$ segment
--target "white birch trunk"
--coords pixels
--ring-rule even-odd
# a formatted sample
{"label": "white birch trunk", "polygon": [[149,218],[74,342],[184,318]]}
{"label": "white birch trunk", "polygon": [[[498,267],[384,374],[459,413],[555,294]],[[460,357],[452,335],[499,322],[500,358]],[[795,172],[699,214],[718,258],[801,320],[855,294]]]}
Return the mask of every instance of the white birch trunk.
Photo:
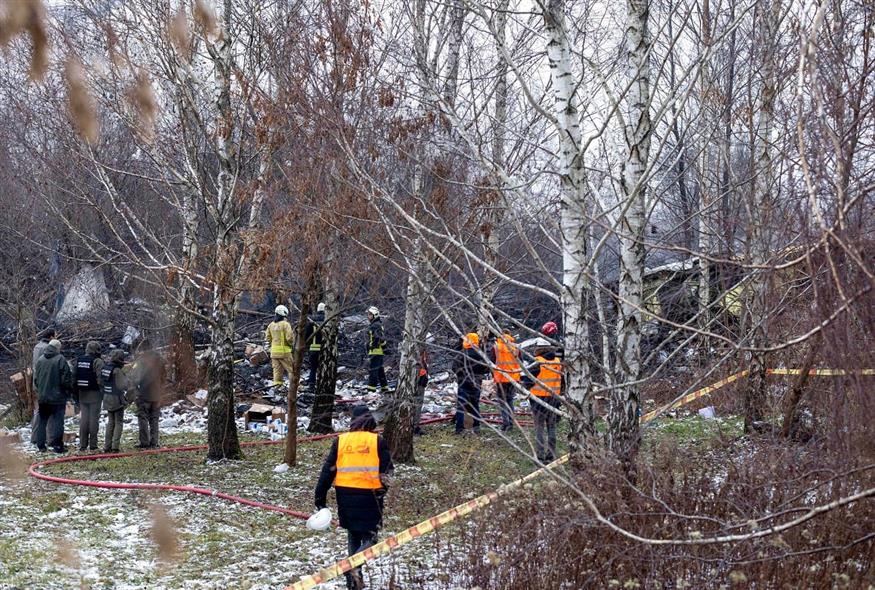
{"label": "white birch trunk", "polygon": [[627,0],[626,40],[625,55],[629,89],[625,99],[625,124],[624,133],[626,153],[620,181],[625,201],[619,224],[619,243],[620,253],[619,268],[616,376],[619,386],[612,390],[608,421],[608,446],[621,458],[628,459],[635,454],[639,441],[639,419],[640,395],[638,381],[640,374],[641,311],[643,299],[646,176],[650,150],[651,124],[649,111],[650,95],[650,71],[649,64],[651,40],[648,28],[649,12],[649,0]]}
{"label": "white birch trunk", "polygon": [[575,78],[572,65],[573,55],[566,26],[564,0],[550,0],[543,16],[548,37],[547,53],[553,90],[554,110],[559,130],[558,163],[561,193],[561,239],[563,268],[561,301],[563,309],[565,359],[563,365],[567,387],[566,401],[571,415],[569,442],[572,454],[584,464],[595,443],[595,433],[589,357],[590,352],[589,333],[586,315],[586,291],[588,284],[584,273],[588,260],[588,192],[586,187],[579,117],[576,101],[578,82]]}

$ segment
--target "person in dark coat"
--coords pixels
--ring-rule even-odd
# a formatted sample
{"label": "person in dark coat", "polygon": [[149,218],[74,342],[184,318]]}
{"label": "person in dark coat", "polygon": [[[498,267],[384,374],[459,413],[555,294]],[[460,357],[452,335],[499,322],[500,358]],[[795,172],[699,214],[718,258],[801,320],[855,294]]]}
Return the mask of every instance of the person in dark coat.
{"label": "person in dark coat", "polygon": [[[40,339],[34,347],[32,354],[32,359],[31,370],[34,370],[39,359],[43,354],[50,341],[55,338],[56,333],[53,328],[46,328],[40,335]],[[34,403],[33,414],[31,422],[31,435],[30,442],[36,445],[36,427],[38,412],[38,403]]]}
{"label": "person in dark coat", "polygon": [[98,436],[100,413],[103,393],[100,381],[100,375],[103,368],[104,362],[100,356],[101,346],[98,341],[89,341],[86,346],[85,355],[77,358],[74,368],[74,399],[80,409],[79,449],[81,453],[87,450],[94,451],[98,449]]}
{"label": "person in dark coat", "polygon": [[158,447],[160,409],[166,377],[163,359],[152,348],[149,339],[143,339],[138,348],[138,357],[134,364],[133,380],[137,390],[137,396],[136,400],[139,431],[139,443],[136,447],[141,449]]}
{"label": "person in dark coat", "polygon": [[108,362],[104,365],[101,375],[104,395],[102,404],[107,412],[107,420],[103,452],[107,453],[120,451],[120,442],[122,434],[125,409],[129,401],[127,397],[129,387],[129,383],[123,369],[125,352],[117,348],[110,354]]}
{"label": "person in dark coat", "polygon": [[472,331],[463,337],[461,345],[461,352],[454,361],[454,371],[457,382],[457,409],[455,417],[455,434],[463,434],[465,415],[470,414],[473,419],[473,433],[479,433],[481,420],[479,410],[482,381],[488,373],[489,367],[482,360],[479,349],[479,335]]}
{"label": "person in dark coat", "polygon": [[386,342],[384,335],[384,331],[378,308],[372,306],[367,311],[367,316],[369,323],[367,334],[367,352],[369,359],[368,391],[373,392],[377,390],[378,384],[383,392],[388,391],[388,384],[384,366],[384,358]]}
{"label": "person in dark coat", "polygon": [[48,429],[48,444],[55,453],[67,452],[63,443],[65,407],[74,387],[72,371],[65,358],[60,354],[61,342],[55,339],[49,342],[34,369],[34,385],[37,391],[38,403],[35,443],[40,451],[46,452],[47,427]]}
{"label": "person in dark coat", "polygon": [[305,339],[308,345],[308,356],[309,372],[307,384],[312,392],[315,388],[317,375],[323,342],[323,334],[322,329],[325,323],[325,304],[320,302],[317,307],[317,312],[309,321],[306,328]]}
{"label": "person in dark coat", "polygon": [[[376,427],[376,422],[367,407],[359,405],[352,409],[353,419],[348,433],[341,434],[333,443],[325,459],[315,491],[315,503],[317,510],[327,507],[327,492],[334,483],[340,526],[347,530],[349,555],[363,551],[376,543],[377,534],[381,526],[384,508],[384,499],[394,467],[388,445],[382,437],[373,432]],[[346,573],[347,587],[356,590],[364,588],[361,572],[359,568]]]}

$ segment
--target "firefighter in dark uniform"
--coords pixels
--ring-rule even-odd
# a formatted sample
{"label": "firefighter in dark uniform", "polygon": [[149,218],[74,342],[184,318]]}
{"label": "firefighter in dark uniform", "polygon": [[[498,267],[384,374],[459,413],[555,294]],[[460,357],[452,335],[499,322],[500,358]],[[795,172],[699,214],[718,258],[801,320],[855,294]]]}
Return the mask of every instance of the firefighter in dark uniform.
{"label": "firefighter in dark uniform", "polygon": [[369,367],[368,390],[372,392],[377,390],[378,384],[383,392],[388,391],[388,384],[384,366],[384,348],[386,344],[379,309],[373,306],[367,310],[367,315],[369,322],[367,334],[367,352],[369,359]]}

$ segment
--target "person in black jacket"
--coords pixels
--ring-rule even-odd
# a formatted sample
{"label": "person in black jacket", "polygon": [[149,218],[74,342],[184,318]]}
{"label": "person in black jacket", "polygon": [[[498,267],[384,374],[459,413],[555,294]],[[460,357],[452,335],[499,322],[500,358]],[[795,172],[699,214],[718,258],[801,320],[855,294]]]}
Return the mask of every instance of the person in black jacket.
{"label": "person in black jacket", "polygon": [[100,381],[100,376],[104,363],[100,355],[101,349],[100,343],[96,341],[89,341],[86,346],[85,355],[77,358],[74,367],[73,375],[74,383],[74,400],[80,409],[79,451],[84,452],[88,450],[94,451],[98,450],[98,436],[100,413],[103,397],[102,385]]}
{"label": "person in black jacket", "polygon": [[323,334],[322,329],[325,323],[325,304],[320,302],[317,307],[317,312],[308,322],[306,329],[305,337],[308,347],[308,353],[309,373],[307,381],[308,388],[312,391],[315,389],[317,375],[323,342]]}
{"label": "person in black jacket", "polygon": [[[372,431],[376,428],[376,422],[366,406],[359,405],[352,409],[353,420],[348,433],[341,434],[333,443],[325,459],[315,491],[315,505],[318,510],[326,507],[328,490],[334,483],[340,526],[347,530],[349,555],[364,551],[376,542],[378,530],[381,526],[384,507],[384,498],[393,469],[393,465],[388,445],[383,438]],[[365,587],[359,567],[347,573],[347,588],[358,590]]]}
{"label": "person in black jacket", "polygon": [[464,422],[466,413],[473,417],[473,430],[475,434],[479,432],[481,422],[479,408],[481,389],[481,383],[489,371],[488,367],[482,360],[479,348],[479,335],[473,332],[465,335],[462,340],[461,347],[461,352],[456,358],[454,364],[454,371],[457,381],[457,409],[455,417],[455,434],[459,435],[464,432]]}
{"label": "person in black jacket", "polygon": [[384,366],[384,357],[386,344],[383,327],[378,308],[372,306],[367,311],[367,316],[369,323],[367,334],[367,352],[369,359],[368,391],[372,392],[376,391],[378,384],[384,393],[388,390],[388,384]]}

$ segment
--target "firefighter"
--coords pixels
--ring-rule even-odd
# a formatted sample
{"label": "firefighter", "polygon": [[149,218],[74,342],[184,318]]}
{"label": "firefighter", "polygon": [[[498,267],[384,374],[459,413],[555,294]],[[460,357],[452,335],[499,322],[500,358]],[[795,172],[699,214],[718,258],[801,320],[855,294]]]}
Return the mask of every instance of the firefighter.
{"label": "firefighter", "polygon": [[74,400],[80,408],[79,451],[84,452],[88,450],[94,451],[98,450],[98,435],[100,414],[103,392],[98,379],[105,363],[100,356],[101,346],[98,341],[89,341],[86,346],[85,355],[77,357],[74,367]]}
{"label": "firefighter", "polygon": [[275,319],[266,327],[265,338],[270,348],[270,353],[274,386],[283,385],[283,371],[292,377],[292,360],[291,356],[292,350],[293,334],[291,326],[287,320],[289,312],[288,308],[282,304],[275,307]]}
{"label": "firefighter", "polygon": [[564,382],[562,370],[562,363],[552,346],[536,347],[535,354],[535,362],[526,367],[526,374],[536,376],[534,381],[527,377],[524,382],[531,387],[530,393],[538,399],[531,402],[535,431],[537,459],[544,464],[553,461],[556,455],[556,426],[560,417],[554,410],[560,406],[559,397],[564,389]]}
{"label": "firefighter", "polygon": [[378,384],[383,392],[388,391],[388,384],[384,366],[384,349],[386,344],[383,327],[380,316],[380,310],[372,305],[367,311],[367,316],[369,324],[367,332],[367,352],[369,360],[368,392],[376,392]]}
{"label": "firefighter", "polygon": [[505,432],[513,428],[513,408],[514,390],[521,377],[521,368],[519,362],[520,353],[514,339],[509,330],[505,330],[503,334],[496,339],[495,344],[491,351],[491,359],[495,366],[493,377],[502,420],[501,430]]}
{"label": "firefighter", "polygon": [[[362,551],[375,544],[378,531],[382,524],[384,497],[389,486],[393,468],[389,447],[382,437],[375,433],[376,423],[366,406],[360,405],[353,408],[350,430],[335,439],[325,460],[315,492],[315,503],[317,510],[327,506],[327,493],[332,484],[335,488],[340,526],[347,530],[349,556]],[[347,573],[347,588],[358,590],[364,588],[361,570],[358,568]]]}
{"label": "firefighter", "polygon": [[307,325],[306,338],[308,345],[308,353],[309,373],[307,383],[308,388],[312,391],[315,389],[317,375],[323,342],[323,334],[322,329],[325,322],[325,304],[321,302],[317,305],[317,312],[309,321]]}

